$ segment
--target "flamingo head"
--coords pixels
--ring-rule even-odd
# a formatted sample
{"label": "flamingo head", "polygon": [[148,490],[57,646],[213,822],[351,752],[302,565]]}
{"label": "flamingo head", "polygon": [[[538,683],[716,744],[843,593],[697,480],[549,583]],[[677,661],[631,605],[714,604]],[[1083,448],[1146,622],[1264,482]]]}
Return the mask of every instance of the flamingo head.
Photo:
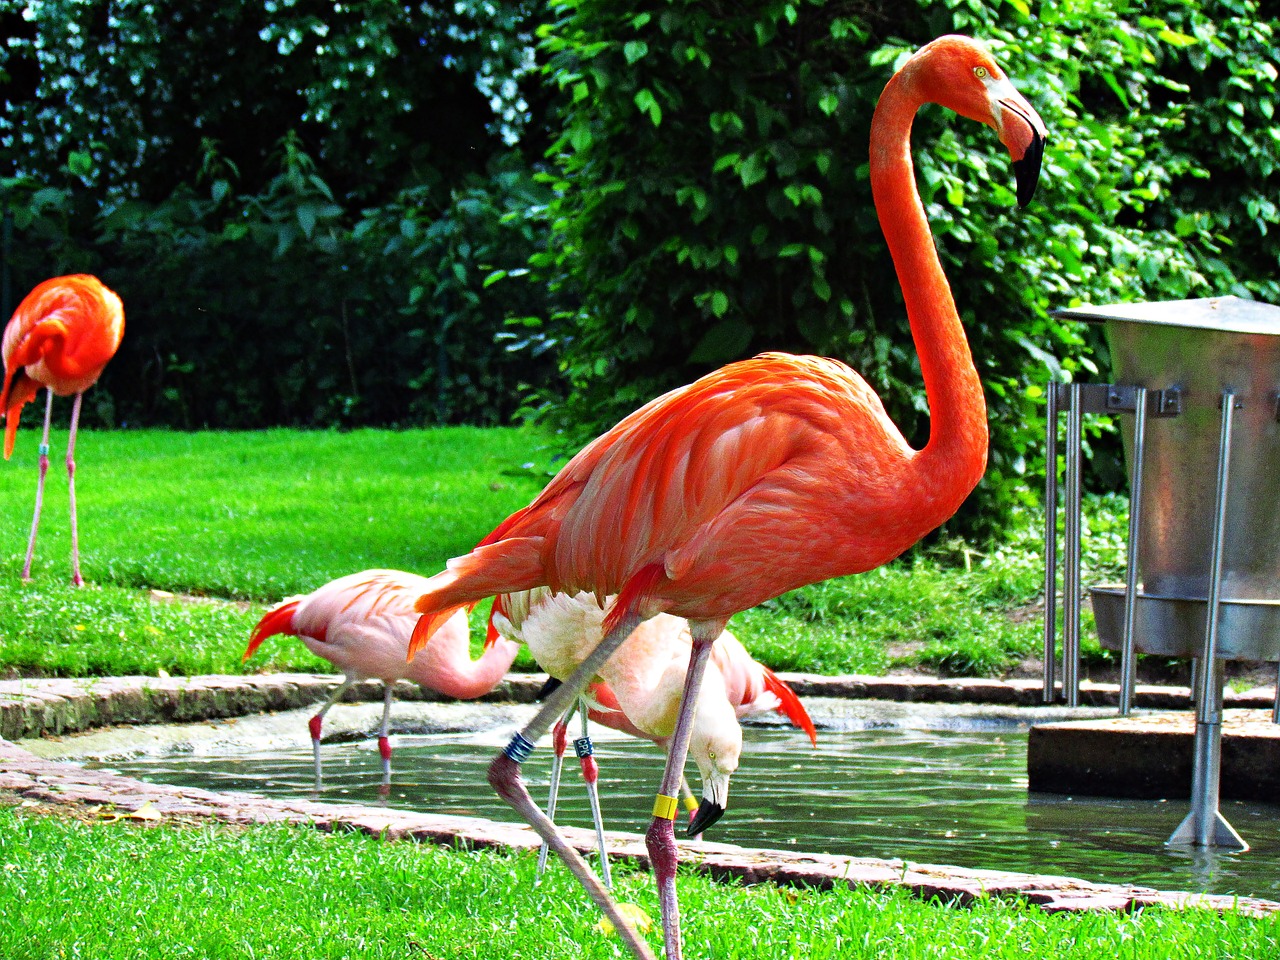
{"label": "flamingo head", "polygon": [[689,753],[698,767],[703,783],[703,795],[697,810],[688,827],[688,835],[695,836],[702,833],[723,815],[727,806],[730,779],[738,766],[742,750],[742,731],[732,707],[726,698],[708,697],[705,688],[701,696],[689,747]]}
{"label": "flamingo head", "polygon": [[953,35],[939,38],[921,48],[901,70],[922,85],[922,96],[968,118],[992,127],[1013,158],[1019,206],[1025,206],[1033,197],[1039,176],[1047,132],[1045,124],[1027,100],[1021,95],[984,45],[971,38]]}

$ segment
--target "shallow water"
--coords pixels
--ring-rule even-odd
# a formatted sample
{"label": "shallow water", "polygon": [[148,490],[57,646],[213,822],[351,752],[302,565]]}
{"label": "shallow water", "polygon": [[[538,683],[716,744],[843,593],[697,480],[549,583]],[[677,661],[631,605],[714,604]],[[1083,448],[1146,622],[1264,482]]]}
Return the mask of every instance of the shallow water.
{"label": "shallow water", "polygon": [[[1141,801],[1028,793],[1026,787],[1026,724],[1005,712],[979,709],[950,710],[864,705],[835,707],[823,713],[818,751],[790,727],[748,727],[743,762],[732,783],[729,810],[705,838],[738,844],[1072,876],[1099,882],[1132,883],[1160,888],[1280,898],[1280,806],[1224,801],[1222,812],[1253,847],[1244,854],[1164,847],[1164,842],[1188,811],[1187,801]],[[390,790],[380,791],[380,760],[372,740],[324,744],[324,783],[316,792],[303,712],[270,718],[270,736],[247,720],[230,740],[231,724],[196,727],[223,732],[147,748],[150,755],[88,762],[142,778],[209,789],[386,805],[428,812],[516,819],[485,785],[485,766],[522,718],[520,711],[493,714],[481,732],[445,732],[396,735]],[[644,832],[663,760],[656,748],[593,728],[607,829]],[[558,821],[589,826],[586,795],[570,750]],[[545,800],[551,752],[544,744],[524,767],[534,799]]]}

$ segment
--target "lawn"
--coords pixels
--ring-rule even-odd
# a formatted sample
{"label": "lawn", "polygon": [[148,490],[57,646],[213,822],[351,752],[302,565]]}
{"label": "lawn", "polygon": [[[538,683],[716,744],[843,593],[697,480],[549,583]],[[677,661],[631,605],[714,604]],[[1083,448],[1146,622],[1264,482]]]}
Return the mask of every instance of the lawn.
{"label": "lawn", "polygon": [[[220,826],[157,828],[122,822],[84,822],[0,808],[0,955],[9,960],[81,957],[109,960],[270,957],[275,960],[341,958],[590,960],[623,956],[618,941],[598,931],[596,911],[565,870],[553,868],[535,889],[533,856],[471,852],[285,827],[234,829]],[[901,892],[820,891],[723,884],[692,874],[680,878],[686,944],[690,957],[751,960],[861,958],[992,960],[1050,956],[1057,960],[1205,958],[1274,958],[1280,950],[1280,920],[1196,912],[1048,914],[1027,905],[986,900],[963,910],[917,900]],[[622,868],[617,875],[620,896],[657,917],[656,900],[649,875]]]}
{"label": "lawn", "polygon": [[[56,434],[32,584],[19,582],[35,482],[36,436],[22,433],[13,459],[0,470],[0,590],[17,601],[0,606],[0,672],[66,675],[196,673],[325,668],[299,644],[273,639],[245,668],[239,663],[246,637],[267,603],[311,589],[335,577],[369,567],[391,567],[430,575],[538,493],[558,464],[553,437],[522,429],[443,428],[405,431],[186,433],[140,430],[81,433],[77,476],[85,591],[69,587],[65,479],[58,456],[66,437]],[[1029,512],[1006,542],[986,545],[938,543],[870,574],[813,585],[742,614],[730,625],[758,658],[780,670],[881,673],[895,666],[916,666],[956,675],[995,675],[1040,650],[1040,621],[1030,608],[1042,589],[1039,519]],[[1114,577],[1120,552],[1122,504],[1094,500],[1090,510],[1092,556]],[[235,602],[173,602],[151,594],[153,590]],[[516,668],[534,667],[524,654]]]}

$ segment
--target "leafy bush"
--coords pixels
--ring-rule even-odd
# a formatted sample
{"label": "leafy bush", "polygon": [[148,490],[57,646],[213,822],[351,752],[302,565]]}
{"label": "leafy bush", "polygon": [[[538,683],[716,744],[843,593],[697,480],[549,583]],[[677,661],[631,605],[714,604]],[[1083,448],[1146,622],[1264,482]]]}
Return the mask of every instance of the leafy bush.
{"label": "leafy bush", "polygon": [[597,431],[643,401],[721,364],[769,348],[840,356],[866,376],[912,444],[928,438],[927,408],[904,312],[870,200],[865,149],[875,100],[895,66],[920,44],[944,32],[966,32],[986,39],[1051,127],[1044,182],[1031,208],[1015,212],[1007,164],[990,132],[929,109],[916,122],[915,153],[920,191],[987,390],[993,439],[988,473],[953,527],[980,534],[1004,523],[1015,505],[1035,500],[1043,455],[1042,385],[1050,375],[1095,376],[1104,357],[1097,333],[1053,320],[1049,311],[1070,305],[1232,293],[1277,300],[1276,170],[1280,149],[1271,114],[1275,91],[1274,19],[1253,0],[1109,0],[1038,5],[1034,20],[1026,0],[949,0],[902,8],[826,0],[775,0],[749,5],[674,1],[622,6],[593,0],[560,0],[545,42],[563,116],[551,246],[533,264],[581,307],[553,318],[549,328],[570,334],[561,365],[573,391],[568,404],[551,412],[565,426]]}
{"label": "leafy bush", "polygon": [[533,184],[530,158],[541,152],[540,129],[523,136],[538,97],[530,29],[539,6],[530,2],[310,4],[289,0],[268,4],[111,5],[100,0],[40,0],[0,14],[10,44],[0,50],[0,80],[11,109],[0,120],[0,187],[17,236],[6,257],[16,297],[50,274],[82,269],[97,272],[125,298],[128,332],[118,356],[89,400],[89,422],[165,423],[181,427],[430,422],[506,423],[520,402],[519,383],[552,371],[494,344],[508,314],[538,312],[544,300],[529,284],[484,285],[494,269],[518,270],[541,242],[542,223],[527,212],[545,203],[545,189]]}

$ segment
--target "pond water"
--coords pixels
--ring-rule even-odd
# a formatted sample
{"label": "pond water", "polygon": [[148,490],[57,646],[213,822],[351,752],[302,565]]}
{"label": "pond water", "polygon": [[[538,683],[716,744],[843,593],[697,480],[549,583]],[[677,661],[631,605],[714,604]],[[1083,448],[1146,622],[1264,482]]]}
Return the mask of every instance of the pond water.
{"label": "pond water", "polygon": [[[817,751],[801,733],[781,726],[747,727],[743,762],[732,782],[728,812],[705,839],[746,845],[1071,876],[1094,881],[1280,899],[1280,806],[1226,801],[1222,812],[1253,847],[1246,854],[1165,847],[1163,843],[1187,813],[1187,801],[1142,801],[1027,793],[1026,722],[995,711],[959,711],[888,705],[870,708],[840,706],[822,716]],[[487,787],[484,768],[521,719],[506,714],[479,732],[402,733],[394,737],[393,775],[389,789],[381,789],[380,760],[371,740],[324,744],[324,783],[315,791],[304,713],[274,717],[275,729],[289,730],[289,736],[249,737],[213,748],[184,741],[167,750],[153,746],[146,755],[88,763],[159,782],[266,795],[387,805],[425,812],[470,815],[512,821],[517,818]],[[643,833],[664,759],[654,746],[594,729],[606,829]],[[570,750],[557,820],[579,826],[591,825],[585,794]],[[525,777],[536,800],[546,800],[551,750],[544,744],[525,765]]]}

